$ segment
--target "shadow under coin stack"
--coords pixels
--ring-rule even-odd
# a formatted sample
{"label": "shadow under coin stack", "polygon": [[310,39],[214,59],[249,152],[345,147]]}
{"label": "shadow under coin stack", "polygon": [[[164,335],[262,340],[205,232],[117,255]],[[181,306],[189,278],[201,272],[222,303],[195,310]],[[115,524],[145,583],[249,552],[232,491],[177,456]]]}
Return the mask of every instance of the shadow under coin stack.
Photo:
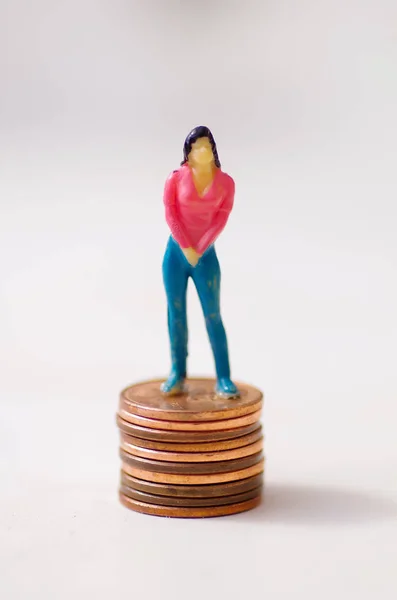
{"label": "shadow under coin stack", "polygon": [[122,461],[120,499],[123,505],[138,512],[159,516],[178,517],[210,517],[234,514],[251,509],[259,505],[262,493],[264,464],[262,427],[259,422],[262,406],[262,394],[258,389],[239,383],[241,397],[233,399],[222,399],[214,394],[215,381],[211,379],[188,379],[187,384],[187,393],[176,396],[166,397],[160,393],[160,381],[150,381],[137,384],[127,388],[121,393],[117,421],[121,439],[120,456]]}

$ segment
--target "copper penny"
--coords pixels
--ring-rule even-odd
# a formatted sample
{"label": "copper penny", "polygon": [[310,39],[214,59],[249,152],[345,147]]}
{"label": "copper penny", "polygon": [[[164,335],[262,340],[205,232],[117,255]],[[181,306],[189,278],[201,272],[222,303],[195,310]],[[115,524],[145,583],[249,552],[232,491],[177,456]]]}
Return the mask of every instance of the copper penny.
{"label": "copper penny", "polygon": [[157,495],[145,493],[126,486],[120,485],[120,492],[130,498],[146,503],[164,506],[193,507],[215,506],[219,506],[238,503],[246,501],[256,497],[262,493],[262,488],[260,487],[243,493],[220,497],[204,498],[187,498],[159,496]]}
{"label": "copper penny", "polygon": [[121,470],[121,485],[152,495],[172,497],[173,498],[209,498],[241,494],[263,486],[263,474],[259,474],[242,480],[224,483],[201,485],[177,485],[156,483],[135,478]]}
{"label": "copper penny", "polygon": [[169,421],[157,420],[136,415],[129,412],[130,408],[129,405],[121,400],[119,410],[119,414],[123,419],[140,426],[160,430],[185,431],[212,431],[233,429],[256,423],[260,418],[261,414],[260,410],[250,414],[241,417],[230,419],[214,421],[202,421],[198,422],[188,421]]}
{"label": "copper penny", "polygon": [[261,503],[261,495],[247,501],[223,506],[201,507],[173,507],[150,504],[129,498],[120,492],[119,497],[121,502],[124,506],[137,512],[158,516],[185,518],[198,518],[223,516],[235,514],[255,508]]}
{"label": "copper penny", "polygon": [[170,473],[156,472],[130,465],[126,462],[122,462],[122,470],[126,473],[136,478],[157,483],[189,485],[196,485],[220,483],[235,481],[251,477],[259,474],[264,471],[264,459],[261,459],[259,462],[250,467],[234,471],[218,473],[194,475],[190,474]]}
{"label": "copper penny", "polygon": [[145,427],[128,422],[117,415],[117,424],[121,431],[141,439],[165,442],[190,443],[194,444],[204,442],[218,442],[224,440],[234,440],[257,431],[262,426],[257,422],[245,426],[227,430],[203,431],[186,432],[184,431],[161,430]]}
{"label": "copper penny", "polygon": [[263,438],[262,433],[262,428],[259,426],[257,430],[250,434],[238,438],[216,442],[186,443],[176,443],[158,442],[149,440],[145,440],[120,432],[121,446],[130,445],[150,450],[154,450],[162,452],[191,453],[200,453],[221,451],[225,451],[243,447],[254,443]]}
{"label": "copper penny", "polygon": [[138,457],[127,453],[120,449],[120,456],[123,462],[128,464],[133,467],[140,469],[158,473],[176,474],[199,475],[215,474],[229,472],[244,469],[252,466],[258,463],[263,457],[262,452],[236,459],[213,462],[197,462],[193,463],[173,462],[169,462],[143,458]]}
{"label": "copper penny", "polygon": [[121,392],[120,399],[120,407],[125,408],[125,404],[129,405],[128,412],[138,416],[168,421],[206,421],[233,419],[261,410],[263,395],[261,391],[251,386],[241,383],[237,383],[240,393],[238,397],[230,399],[220,397],[214,392],[216,383],[214,379],[196,378],[186,379],[186,392],[168,397],[161,393],[160,388],[161,380],[155,380],[140,382],[128,387]]}
{"label": "copper penny", "polygon": [[137,457],[169,462],[180,462],[184,463],[199,462],[217,462],[241,458],[255,454],[263,450],[263,438],[252,444],[231,450],[210,452],[196,452],[192,453],[182,452],[166,452],[143,448],[132,444],[123,437],[121,440],[121,449],[130,454]]}

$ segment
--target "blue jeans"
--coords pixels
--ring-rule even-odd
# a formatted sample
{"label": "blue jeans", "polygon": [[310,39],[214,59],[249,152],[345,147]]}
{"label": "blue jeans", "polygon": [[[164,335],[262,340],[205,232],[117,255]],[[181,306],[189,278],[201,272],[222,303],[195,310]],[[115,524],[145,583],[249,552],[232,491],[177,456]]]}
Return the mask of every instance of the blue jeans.
{"label": "blue jeans", "polygon": [[188,337],[186,303],[186,297],[188,278],[192,277],[199,296],[215,361],[217,378],[230,378],[230,372],[227,339],[220,313],[220,268],[214,246],[212,246],[204,253],[195,268],[190,265],[177,242],[170,236],[166,249],[163,262],[163,275],[168,304],[168,325],[171,349],[172,369],[181,380],[186,376],[186,368]]}

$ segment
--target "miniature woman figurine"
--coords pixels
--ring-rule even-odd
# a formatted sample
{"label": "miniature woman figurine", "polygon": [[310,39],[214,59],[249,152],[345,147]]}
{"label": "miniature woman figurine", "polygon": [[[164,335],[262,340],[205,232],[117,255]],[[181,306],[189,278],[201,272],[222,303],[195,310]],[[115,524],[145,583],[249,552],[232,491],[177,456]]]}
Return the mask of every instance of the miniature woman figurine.
{"label": "miniature woman figurine", "polygon": [[163,275],[168,304],[168,325],[171,348],[172,366],[170,375],[161,387],[163,393],[169,395],[183,393],[186,374],[187,346],[188,340],[186,306],[186,296],[188,277],[192,278],[196,287],[205,317],[206,325],[215,361],[217,378],[216,391],[221,396],[230,398],[239,394],[235,384],[231,382],[227,340],[220,313],[220,268],[213,243],[225,227],[233,205],[235,188],[233,179],[222,171],[214,138],[210,130],[203,125],[192,130],[185,139],[181,167],[171,173],[165,184],[164,197],[166,220],[171,231],[163,262]]}

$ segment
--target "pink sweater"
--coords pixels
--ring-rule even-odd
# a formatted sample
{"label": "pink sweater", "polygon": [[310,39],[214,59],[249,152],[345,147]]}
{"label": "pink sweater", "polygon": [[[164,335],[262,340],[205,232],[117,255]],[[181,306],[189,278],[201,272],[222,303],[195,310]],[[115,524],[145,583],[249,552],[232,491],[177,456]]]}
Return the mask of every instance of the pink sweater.
{"label": "pink sweater", "polygon": [[235,185],[233,179],[220,169],[216,170],[212,184],[203,196],[199,196],[194,184],[192,173],[189,166],[186,164],[169,175],[165,185],[164,200],[166,212],[166,219],[173,237],[182,248],[193,247],[199,254],[203,254],[208,247],[213,244],[225,226],[233,205]]}

